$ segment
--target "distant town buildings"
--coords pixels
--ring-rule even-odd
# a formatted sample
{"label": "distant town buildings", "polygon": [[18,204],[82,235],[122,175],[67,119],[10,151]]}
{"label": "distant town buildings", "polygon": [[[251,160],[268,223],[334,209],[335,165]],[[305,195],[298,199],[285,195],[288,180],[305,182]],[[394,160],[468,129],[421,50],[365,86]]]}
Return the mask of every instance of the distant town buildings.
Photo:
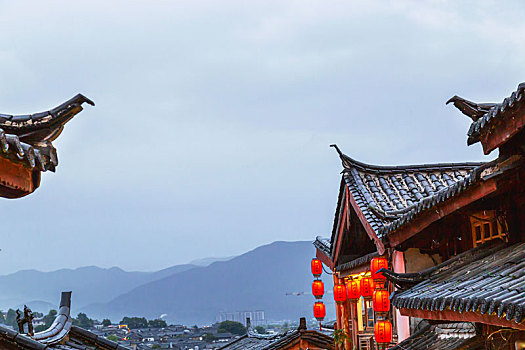
{"label": "distant town buildings", "polygon": [[248,327],[245,320],[250,319],[253,326],[265,325],[266,323],[264,310],[258,310],[256,311],[246,311],[226,312],[222,312],[217,315],[216,320],[218,322],[229,321],[233,321],[241,323]]}

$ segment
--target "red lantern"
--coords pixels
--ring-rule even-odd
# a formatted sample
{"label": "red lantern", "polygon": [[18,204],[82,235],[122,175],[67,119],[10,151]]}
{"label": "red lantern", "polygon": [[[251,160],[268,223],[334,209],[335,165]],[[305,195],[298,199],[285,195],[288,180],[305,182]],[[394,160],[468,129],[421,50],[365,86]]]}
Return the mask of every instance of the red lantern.
{"label": "red lantern", "polygon": [[382,273],[377,273],[378,270],[382,268],[388,269],[388,260],[384,257],[376,257],[372,259],[371,264],[371,275],[373,280],[377,282],[381,281],[382,282],[386,281],[386,277],[384,277]]}
{"label": "red lantern", "polygon": [[347,298],[352,301],[356,301],[361,297],[360,286],[359,282],[356,280],[350,280],[347,284]]}
{"label": "red lantern", "polygon": [[365,277],[360,280],[360,288],[361,294],[364,298],[368,299],[372,298],[374,289],[374,281],[369,277]]}
{"label": "red lantern", "polygon": [[312,284],[312,293],[316,299],[320,299],[323,297],[324,293],[324,283],[320,280],[314,280]]}
{"label": "red lantern", "polygon": [[319,302],[315,302],[313,308],[314,317],[320,322],[322,322],[324,319],[326,315],[326,311],[325,306],[323,302],[317,301]]}
{"label": "red lantern", "polygon": [[346,288],[344,284],[336,284],[333,289],[334,299],[338,304],[345,302],[347,298],[347,293]]}
{"label": "red lantern", "polygon": [[322,267],[322,263],[319,259],[315,258],[313,258],[311,262],[311,270],[314,277],[319,278],[321,275],[323,270]]}
{"label": "red lantern", "polygon": [[375,339],[379,346],[380,345],[386,346],[392,342],[393,335],[393,331],[391,322],[387,320],[380,320],[375,323],[375,329],[374,327],[375,333]]}
{"label": "red lantern", "polygon": [[387,313],[390,309],[390,299],[389,301],[390,293],[386,290],[375,290],[373,294],[373,310],[378,313]]}

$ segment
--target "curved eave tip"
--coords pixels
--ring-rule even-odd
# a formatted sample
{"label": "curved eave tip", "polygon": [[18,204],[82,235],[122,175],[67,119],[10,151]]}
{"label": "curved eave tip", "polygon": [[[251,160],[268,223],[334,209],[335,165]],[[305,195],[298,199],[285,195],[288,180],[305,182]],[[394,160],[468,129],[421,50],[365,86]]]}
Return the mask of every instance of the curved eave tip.
{"label": "curved eave tip", "polygon": [[332,144],[329,146],[335,148],[338,154],[342,157],[343,155],[342,151],[339,148],[336,144]]}
{"label": "curved eave tip", "polygon": [[450,98],[450,99],[446,101],[446,105],[450,104],[448,103],[452,103],[454,102],[462,99],[462,98],[456,95],[454,95],[454,96]]}
{"label": "curved eave tip", "polygon": [[76,99],[81,100],[81,103],[85,102],[89,104],[90,105],[95,106],[95,103],[93,101],[82,94],[80,93],[79,93],[72,99],[78,100]]}

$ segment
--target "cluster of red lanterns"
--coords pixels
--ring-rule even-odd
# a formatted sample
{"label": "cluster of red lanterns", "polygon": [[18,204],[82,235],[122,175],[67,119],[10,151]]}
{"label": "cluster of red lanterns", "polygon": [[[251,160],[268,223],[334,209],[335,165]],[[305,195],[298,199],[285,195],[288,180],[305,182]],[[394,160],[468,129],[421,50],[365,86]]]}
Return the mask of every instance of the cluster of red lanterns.
{"label": "cluster of red lanterns", "polygon": [[312,293],[317,300],[314,304],[313,309],[314,316],[319,322],[323,321],[326,315],[326,309],[324,303],[319,299],[322,299],[324,294],[324,283],[319,278],[321,275],[323,270],[322,266],[322,262],[317,258],[313,258],[311,262],[311,271],[315,279],[312,284]]}
{"label": "cluster of red lanterns", "polygon": [[374,330],[375,339],[379,347],[383,347],[385,348],[392,342],[393,334],[393,330],[391,322],[385,318],[390,310],[390,294],[386,286],[386,277],[378,271],[383,268],[388,269],[388,260],[384,257],[377,257],[372,259],[371,264],[371,278],[375,284],[375,286],[372,297],[374,311],[380,319],[375,323]]}
{"label": "cluster of red lanterns", "polygon": [[[370,264],[370,277],[365,276],[359,279],[350,279],[346,284],[335,284],[333,290],[334,299],[336,303],[340,305],[348,301],[355,303],[362,297],[366,300],[371,300],[374,311],[378,315],[378,320],[375,324],[374,329],[375,340],[380,347],[386,347],[392,342],[393,334],[393,330],[391,322],[385,318],[390,310],[390,294],[386,286],[386,277],[381,273],[377,271],[383,268],[388,269],[388,260],[384,257],[374,257]],[[319,259],[315,258],[311,260],[311,269],[312,273],[315,278],[312,284],[312,293],[317,300],[314,304],[313,309],[314,316],[319,322],[323,321],[326,315],[326,309],[324,304],[321,300],[324,295],[324,283],[319,279],[323,270],[322,263]]]}

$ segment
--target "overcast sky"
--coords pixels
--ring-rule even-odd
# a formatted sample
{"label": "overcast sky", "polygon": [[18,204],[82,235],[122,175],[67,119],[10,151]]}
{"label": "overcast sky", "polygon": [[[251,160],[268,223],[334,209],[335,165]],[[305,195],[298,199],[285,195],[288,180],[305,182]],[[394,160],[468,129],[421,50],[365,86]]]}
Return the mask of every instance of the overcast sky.
{"label": "overcast sky", "polygon": [[41,186],[34,194],[20,200],[1,200],[0,274],[33,267],[42,270],[91,265],[118,266],[128,270],[153,270],[203,257],[235,255],[276,240],[313,240],[316,235],[330,236],[340,177],[341,163],[329,144],[336,143],[350,156],[373,165],[486,160],[479,146],[465,146],[469,120],[444,102],[455,94],[481,102],[500,101],[525,80],[525,6],[522,1],[330,1],[92,1],[1,1],[0,11],[0,113],[34,113],[54,107],[80,92],[94,100],[97,107],[88,106],[68,124],[56,144],[61,162],[56,173],[44,173]]}

